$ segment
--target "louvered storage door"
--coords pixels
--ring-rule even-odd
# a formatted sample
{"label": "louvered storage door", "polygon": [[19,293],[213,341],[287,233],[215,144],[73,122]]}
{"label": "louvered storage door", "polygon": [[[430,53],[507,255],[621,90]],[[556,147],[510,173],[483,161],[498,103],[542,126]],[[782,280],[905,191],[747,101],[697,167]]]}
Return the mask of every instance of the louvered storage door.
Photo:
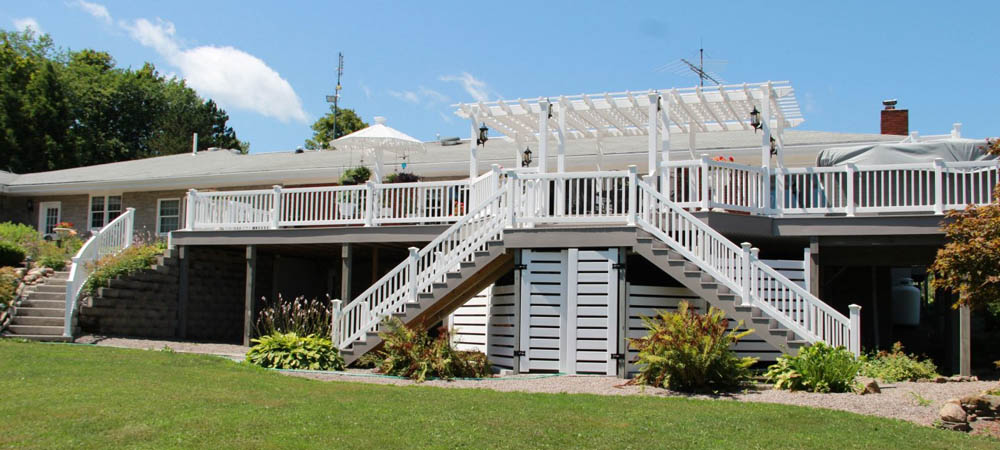
{"label": "louvered storage door", "polygon": [[619,285],[618,270],[614,266],[618,259],[618,248],[608,249],[569,249],[568,254],[568,331],[568,357],[566,372],[581,374],[598,374],[615,375],[617,370],[617,361],[611,358],[617,351],[618,336],[617,317]]}
{"label": "louvered storage door", "polygon": [[522,264],[526,266],[521,275],[521,324],[522,340],[521,347],[524,352],[520,364],[521,371],[533,371],[552,372],[565,371],[566,335],[566,288],[567,250],[522,250]]}

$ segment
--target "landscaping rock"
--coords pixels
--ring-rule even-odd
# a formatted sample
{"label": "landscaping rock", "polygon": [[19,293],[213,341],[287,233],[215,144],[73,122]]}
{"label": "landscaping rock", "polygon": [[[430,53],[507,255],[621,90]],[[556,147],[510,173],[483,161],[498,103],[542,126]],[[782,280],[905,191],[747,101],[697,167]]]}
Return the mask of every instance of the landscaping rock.
{"label": "landscaping rock", "polygon": [[971,428],[967,422],[954,422],[942,421],[938,424],[938,428],[949,430],[967,432],[971,431]]}
{"label": "landscaping rock", "polygon": [[958,423],[964,423],[968,421],[968,416],[964,409],[960,406],[952,403],[947,403],[942,408],[939,413],[941,420],[945,422]]}
{"label": "landscaping rock", "polygon": [[873,394],[880,394],[881,390],[878,384],[874,379],[865,384],[863,388],[860,393],[860,395]]}
{"label": "landscaping rock", "polygon": [[933,379],[933,381],[936,383],[944,383],[948,381],[947,377],[939,376]]}

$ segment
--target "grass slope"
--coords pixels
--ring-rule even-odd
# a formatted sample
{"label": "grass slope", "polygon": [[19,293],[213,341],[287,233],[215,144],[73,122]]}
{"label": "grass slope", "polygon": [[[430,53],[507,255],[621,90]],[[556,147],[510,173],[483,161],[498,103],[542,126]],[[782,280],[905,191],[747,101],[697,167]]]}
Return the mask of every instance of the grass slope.
{"label": "grass slope", "polygon": [[699,448],[996,448],[996,442],[901,422],[832,411],[777,405],[646,397],[605,397],[588,395],[504,393],[482,390],[382,386],[343,382],[324,382],[285,376],[212,357],[172,353],[79,346],[0,342],[0,447],[76,448],[145,447],[256,448],[266,447],[467,448],[504,447]]}

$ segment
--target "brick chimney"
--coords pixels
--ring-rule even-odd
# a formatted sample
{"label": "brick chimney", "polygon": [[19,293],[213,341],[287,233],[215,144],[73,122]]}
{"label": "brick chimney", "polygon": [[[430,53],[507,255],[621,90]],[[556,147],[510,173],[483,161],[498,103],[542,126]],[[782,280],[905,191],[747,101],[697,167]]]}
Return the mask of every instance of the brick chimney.
{"label": "brick chimney", "polygon": [[896,109],[897,99],[883,100],[884,109],[881,112],[881,134],[886,135],[896,135],[905,136],[909,134],[908,123],[908,110],[902,109],[903,110]]}

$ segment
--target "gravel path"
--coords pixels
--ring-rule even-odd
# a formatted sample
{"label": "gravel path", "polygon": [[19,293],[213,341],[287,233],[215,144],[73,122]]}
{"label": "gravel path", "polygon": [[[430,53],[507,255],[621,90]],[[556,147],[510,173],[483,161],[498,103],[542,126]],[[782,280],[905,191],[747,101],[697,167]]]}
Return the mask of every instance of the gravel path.
{"label": "gravel path", "polygon": [[134,338],[109,337],[93,335],[86,335],[75,339],[75,343],[91,344],[99,346],[152,350],[161,350],[165,347],[169,347],[174,351],[182,353],[192,353],[218,355],[242,361],[249,348],[241,345],[208,343],[170,340],[161,340]]}
{"label": "gravel path", "polygon": [[[693,398],[773,403],[825,408],[910,421],[928,426],[938,418],[938,412],[947,400],[977,393],[997,385],[997,380],[954,383],[907,382],[879,384],[883,393],[863,396],[852,393],[834,394],[821,394],[775,390],[764,384],[745,392],[721,396],[688,395],[657,388],[624,385],[622,380],[615,377],[525,374],[507,376],[481,380],[427,381],[419,385],[449,388],[479,388],[505,392],[560,393],[615,395],[682,396]],[[79,338],[75,342],[113,347],[158,350],[168,347],[178,352],[209,354],[242,360],[248,348],[240,345],[201,343],[182,341],[108,337],[87,335]],[[286,375],[328,381],[340,381],[407,386],[417,385],[414,381],[376,375],[371,370],[349,369],[345,372],[281,372]],[[986,426],[986,422],[972,422],[974,428]]]}
{"label": "gravel path", "polygon": [[[602,395],[629,395],[680,396],[695,398],[786,404],[842,410],[861,414],[905,420],[928,426],[938,417],[938,412],[948,399],[974,394],[997,385],[997,381],[988,381],[952,383],[905,382],[880,385],[883,393],[863,396],[854,393],[822,394],[773,390],[767,385],[760,385],[747,392],[721,396],[695,395],[686,395],[658,388],[623,385],[623,380],[614,377],[561,375],[557,376],[517,375],[483,380],[457,380],[453,381],[429,380],[421,385],[450,388],[480,388],[506,392],[513,391],[543,393],[584,393]],[[282,372],[287,375],[315,379],[409,386],[417,384],[409,380],[384,377],[373,377],[370,371],[350,370],[344,373],[324,373]]]}

